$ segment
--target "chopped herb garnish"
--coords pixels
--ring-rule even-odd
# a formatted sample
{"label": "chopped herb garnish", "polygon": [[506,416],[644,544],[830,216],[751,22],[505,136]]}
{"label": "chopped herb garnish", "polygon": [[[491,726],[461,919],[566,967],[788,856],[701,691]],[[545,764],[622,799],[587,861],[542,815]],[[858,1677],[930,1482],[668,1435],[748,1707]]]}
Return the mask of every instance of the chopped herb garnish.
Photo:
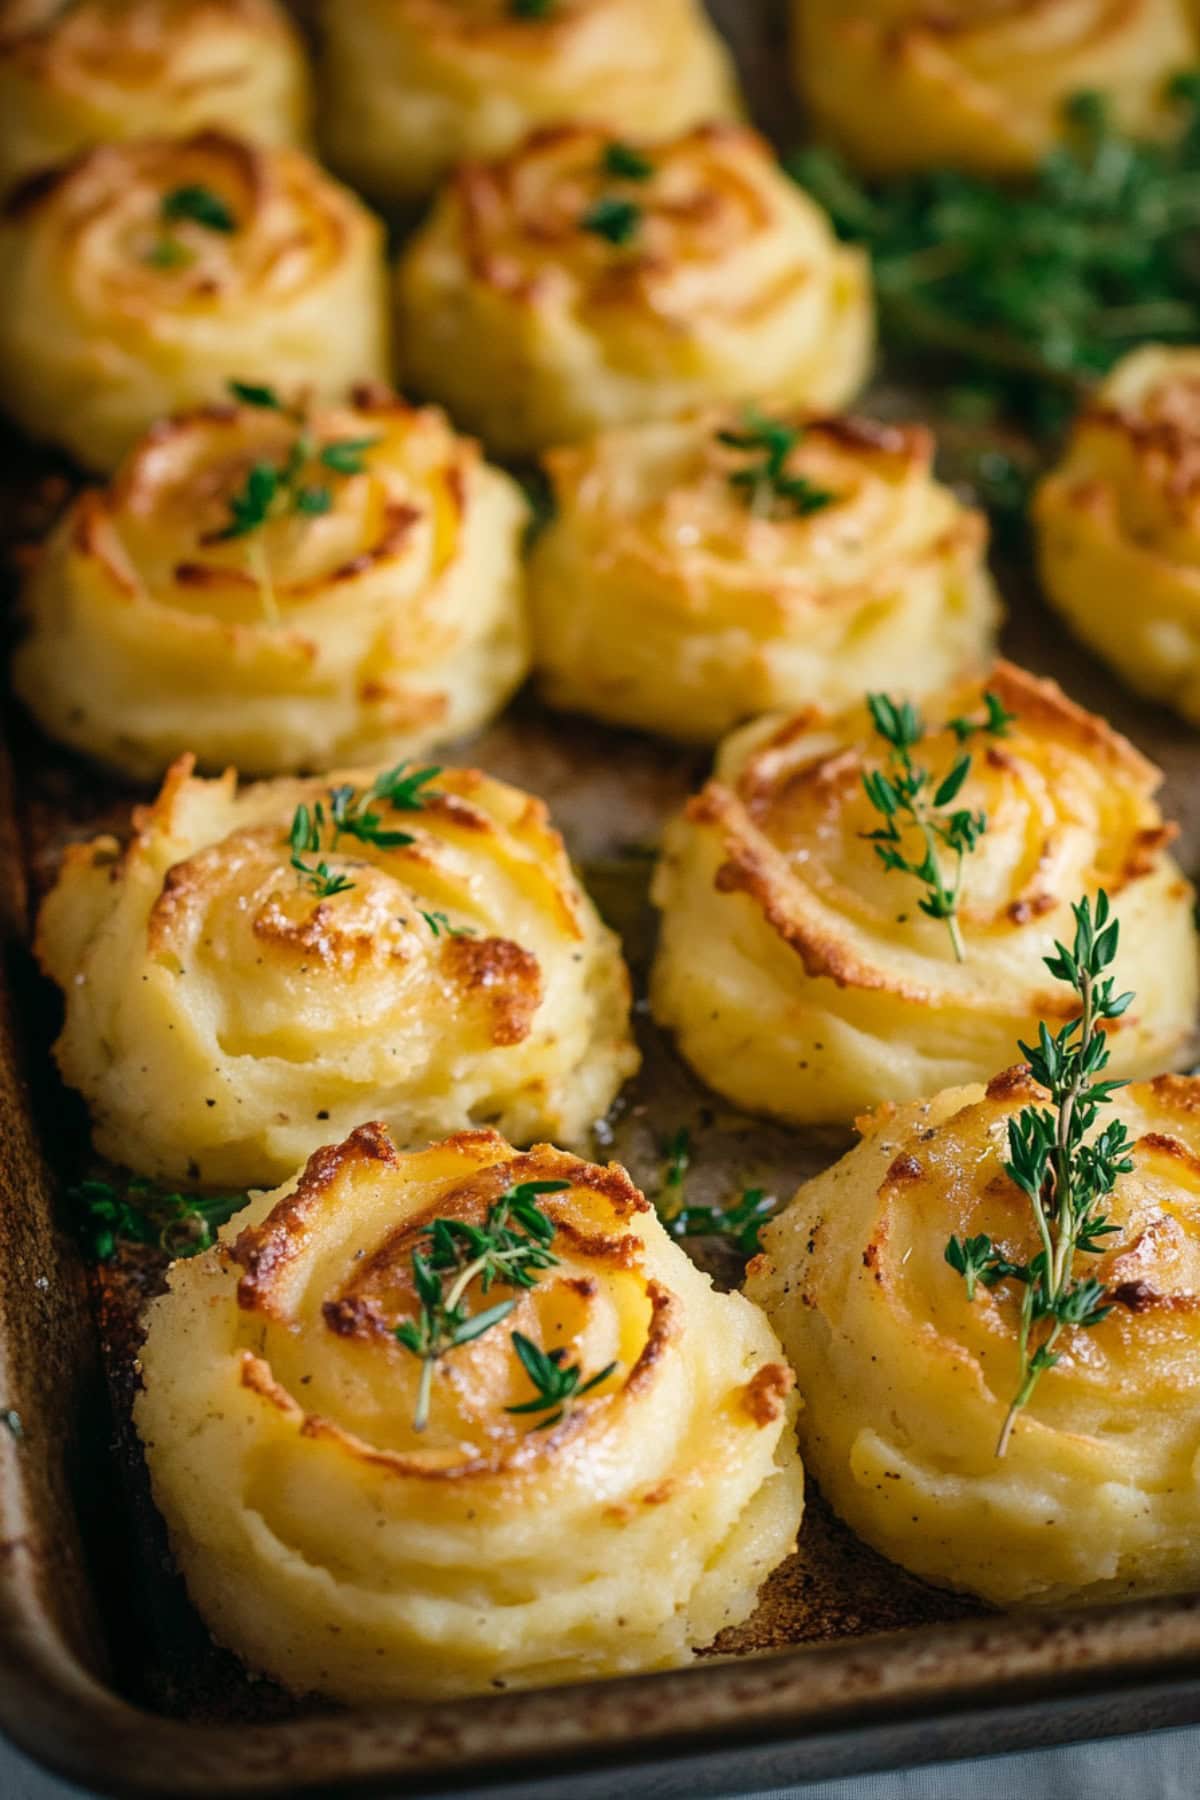
{"label": "chopped herb garnish", "polygon": [[760,1228],[778,1211],[780,1201],[760,1187],[746,1188],[737,1202],[728,1206],[685,1206],[666,1221],[668,1230],[674,1238],[722,1238],[746,1258],[758,1253]]}
{"label": "chopped herb garnish", "polygon": [[616,247],[629,244],[638,233],[642,220],[642,209],[631,200],[614,197],[601,197],[580,218],[580,229],[605,239]]}
{"label": "chopped herb garnish", "polygon": [[185,266],[193,260],[191,251],[175,238],[161,238],[156,241],[147,252],[144,259],[147,264],[158,269],[168,269]]}
{"label": "chopped herb garnish", "polygon": [[381,441],[378,435],[353,439],[334,440],[322,447],[319,453],[319,461],[326,467],[338,473],[349,475],[363,472],[365,465],[363,461],[364,453]]}
{"label": "chopped herb garnish", "polygon": [[535,1399],[505,1408],[508,1413],[518,1415],[547,1412],[548,1416],[540,1420],[534,1430],[545,1430],[560,1422],[574,1403],[609,1378],[618,1365],[615,1361],[584,1381],[579,1365],[565,1366],[566,1350],[560,1347],[546,1352],[519,1331],[513,1331],[511,1338],[517,1356],[537,1391]]}
{"label": "chopped herb garnish", "polygon": [[804,436],[802,428],[764,415],[750,408],[744,416],[743,430],[723,430],[717,433],[718,441],[729,448],[748,453],[756,453],[756,460],[732,472],[729,477],[731,485],[748,496],[752,510],[757,513],[773,513],[786,509],[800,516],[807,516],[833,503],[838,496],[799,475],[789,474],[787,467],[788,459]]}
{"label": "chopped herb garnish", "polygon": [[1029,1200],[1042,1249],[1026,1264],[1014,1264],[1000,1253],[986,1234],[948,1240],[945,1261],[965,1278],[968,1300],[974,1299],[979,1283],[989,1289],[1008,1279],[1023,1285],[1019,1331],[1020,1378],[997,1444],[996,1456],[1004,1455],[1020,1410],[1028,1403],[1042,1375],[1061,1359],[1055,1347],[1063,1328],[1088,1329],[1100,1323],[1112,1309],[1113,1299],[1098,1280],[1074,1274],[1077,1254],[1100,1254],[1117,1229],[1100,1210],[1121,1175],[1132,1171],[1131,1140],[1123,1122],[1113,1119],[1092,1135],[1101,1108],[1125,1082],[1096,1078],[1109,1062],[1105,1024],[1125,1014],[1133,994],[1114,994],[1114,978],[1105,974],[1115,960],[1120,932],[1103,889],[1092,908],[1086,898],[1074,906],[1075,932],[1071,949],[1058,942],[1045,967],[1079,995],[1079,1014],[1054,1035],[1042,1022],[1037,1046],[1020,1045],[1034,1079],[1049,1092],[1050,1107],[1026,1107],[1009,1123],[1006,1173]]}
{"label": "chopped herb garnish", "polygon": [[233,233],[237,227],[235,216],[220,196],[202,185],[183,185],[170,191],[161,201],[160,216],[165,225],[187,221],[197,224],[209,230],[225,234]]}
{"label": "chopped herb garnish", "polygon": [[634,146],[617,140],[605,146],[602,161],[604,172],[615,179],[621,179],[639,182],[647,180],[654,174],[654,164],[648,156]]}
{"label": "chopped herb garnish", "polygon": [[557,1228],[538,1203],[540,1196],[570,1189],[566,1180],[540,1180],[513,1185],[489,1207],[483,1228],[460,1219],[436,1218],[421,1235],[428,1240],[428,1251],[413,1250],[411,1264],[418,1309],[416,1318],[403,1321],[395,1330],[396,1340],[422,1362],[413,1422],[414,1430],[423,1431],[428,1423],[433,1373],[436,1363],[452,1350],[470,1342],[507,1317],[517,1304],[515,1297],[474,1314],[467,1311],[466,1297],[471,1284],[478,1278],[484,1296],[495,1283],[525,1290],[535,1287],[543,1270],[559,1262],[550,1248]]}
{"label": "chopped herb garnish", "polygon": [[471,926],[457,926],[452,923],[445,912],[440,910],[430,911],[420,909],[420,915],[426,922],[435,938],[440,936],[443,932],[450,937],[474,936],[476,931]]}
{"label": "chopped herb garnish", "polygon": [[428,785],[442,772],[438,765],[409,770],[403,761],[376,777],[368,789],[358,790],[347,784],[328,789],[326,801],[297,805],[289,829],[292,867],[319,898],[326,898],[356,886],[347,875],[332,870],[324,858],[313,865],[304,858],[338,850],[341,838],[348,837],[382,850],[404,848],[416,841],[409,832],[385,828],[383,816],[372,805],[379,801],[395,812],[419,812],[437,792]]}
{"label": "chopped herb garnish", "polygon": [[[921,713],[908,701],[897,703],[883,693],[866,697],[875,730],[889,747],[886,768],[865,771],[862,780],[868,800],[885,821],[883,827],[864,834],[886,870],[909,874],[926,886],[926,893],[917,903],[925,916],[946,922],[957,961],[965,961],[965,949],[957,917],[965,857],[973,852],[987,828],[986,814],[952,806],[971,772],[972,755],[963,753],[938,784],[930,771],[916,764],[913,753],[927,735]],[[985,696],[986,716],[982,723],[955,719],[951,726],[960,743],[975,732],[1002,737],[1013,718],[993,696]],[[905,828],[920,834],[923,848],[920,859],[911,859],[903,849]],[[939,847],[949,851],[955,860],[952,877],[946,878],[939,855]]]}
{"label": "chopped herb garnish", "polygon": [[230,380],[227,385],[232,396],[241,403],[252,407],[282,412],[286,410],[275,389],[266,385]]}
{"label": "chopped herb garnish", "polygon": [[989,690],[983,694],[984,716],[982,720],[972,719],[964,716],[951,719],[948,723],[959,742],[963,743],[980,733],[999,738],[1007,736],[1009,726],[1016,721],[1017,715],[1009,711],[998,696]]}
{"label": "chopped herb garnish", "polygon": [[137,1177],[130,1179],[123,1192],[107,1181],[86,1179],[70,1192],[70,1197],[82,1209],[92,1253],[99,1261],[110,1261],[120,1244],[145,1245],[165,1251],[176,1257],[187,1257],[208,1249],[215,1242],[218,1229],[247,1203],[246,1193],[205,1196],[160,1192],[151,1181]]}

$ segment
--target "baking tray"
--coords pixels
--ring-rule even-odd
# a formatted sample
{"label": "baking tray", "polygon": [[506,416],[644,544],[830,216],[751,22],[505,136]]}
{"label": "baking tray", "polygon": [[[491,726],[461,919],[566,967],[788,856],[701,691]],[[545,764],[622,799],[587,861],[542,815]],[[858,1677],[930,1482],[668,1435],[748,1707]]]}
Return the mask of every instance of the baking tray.
{"label": "baking tray", "polygon": [[[139,1302],[162,1277],[154,1256],[131,1250],[100,1271],[86,1265],[63,1192],[87,1160],[86,1117],[55,1080],[48,1057],[58,1000],[34,972],[27,950],[32,912],[67,840],[123,823],[134,795],[48,745],[6,704],[0,766],[0,1726],[43,1763],[107,1793],[144,1795],[534,1793],[585,1800],[622,1790],[692,1800],[846,1772],[1200,1721],[1200,1596],[1048,1617],[1003,1617],[914,1581],[857,1542],[810,1492],[800,1552],[770,1580],[757,1615],[689,1670],[466,1702],[349,1713],[295,1703],[212,1645],[173,1571],[129,1418]],[[546,797],[602,908],[621,931],[642,990],[654,927],[646,896],[651,850],[664,820],[702,776],[706,760],[644,738],[545,714],[525,697],[507,718],[457,753]],[[845,1139],[766,1126],[732,1114],[687,1075],[639,1009],[646,1068],[614,1119],[605,1153],[619,1156],[652,1192],[662,1173],[664,1140],[686,1125],[695,1152],[688,1199],[715,1198],[750,1178],[783,1194],[839,1153]],[[1124,695],[1041,608],[1019,559],[998,569],[1011,610],[1004,649],[1110,718],[1165,768],[1164,810],[1181,821],[1180,858],[1191,873],[1200,868],[1200,741],[1179,722]],[[735,45],[759,120],[783,144],[798,128],[782,77],[780,7],[729,0],[712,8]],[[64,493],[63,471],[48,469],[31,483],[27,449],[0,446],[0,487],[10,539],[33,535]],[[871,400],[893,414],[932,411],[926,399],[892,389]]]}

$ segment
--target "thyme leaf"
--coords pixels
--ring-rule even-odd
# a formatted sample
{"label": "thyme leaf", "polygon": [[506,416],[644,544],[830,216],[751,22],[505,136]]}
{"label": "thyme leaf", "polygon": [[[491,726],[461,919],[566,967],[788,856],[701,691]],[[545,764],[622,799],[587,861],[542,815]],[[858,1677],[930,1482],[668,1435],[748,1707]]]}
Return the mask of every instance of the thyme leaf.
{"label": "thyme leaf", "polygon": [[825,508],[838,498],[832,491],[822,488],[804,476],[788,473],[789,457],[804,437],[803,429],[778,419],[773,419],[752,408],[746,411],[741,431],[723,430],[717,433],[719,442],[731,449],[756,455],[757,459],[732,471],[729,476],[730,485],[748,497],[751,510],[756,513],[771,515],[784,511],[803,517]]}
{"label": "thyme leaf", "polygon": [[521,1332],[513,1331],[510,1338],[517,1356],[537,1391],[535,1399],[505,1408],[509,1414],[522,1415],[547,1412],[548,1416],[539,1421],[534,1430],[546,1430],[562,1420],[568,1410],[575,1402],[607,1380],[618,1366],[615,1361],[583,1381],[581,1366],[565,1366],[566,1351],[562,1347],[546,1352]]}

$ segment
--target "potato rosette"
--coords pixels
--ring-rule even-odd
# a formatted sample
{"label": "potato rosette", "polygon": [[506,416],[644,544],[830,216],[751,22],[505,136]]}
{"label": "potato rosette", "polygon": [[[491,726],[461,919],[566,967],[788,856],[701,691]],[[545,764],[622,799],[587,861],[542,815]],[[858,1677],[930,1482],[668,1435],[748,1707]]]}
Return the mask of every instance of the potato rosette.
{"label": "potato rosette", "polygon": [[696,0],[558,0],[552,7],[522,12],[505,0],[326,0],[323,23],[323,138],[331,163],[355,185],[386,203],[409,202],[427,196],[460,161],[503,155],[532,129],[574,120],[604,120],[633,137],[668,137],[713,119],[735,117],[741,109],[729,54]]}
{"label": "potato rosette", "polygon": [[[395,758],[476,728],[499,710],[524,676],[528,661],[521,551],[528,510],[515,481],[483,461],[474,442],[457,437],[440,411],[411,408],[385,390],[360,389],[344,404],[294,411],[282,404],[217,406],[158,425],[132,452],[109,487],[84,491],[59,524],[30,573],[23,598],[28,630],[14,658],[14,687],[50,735],[137,777],[159,777],[173,758],[190,748],[204,767],[270,774]],[[273,470],[271,502],[259,528],[231,536],[248,484]]]}
{"label": "potato rosette", "polygon": [[1002,737],[975,739],[969,776],[953,804],[984,815],[986,828],[962,865],[957,918],[965,953],[958,962],[944,919],[924,916],[919,882],[883,865],[868,834],[881,827],[862,777],[883,767],[885,748],[863,707],[832,719],[813,711],[749,725],[721,748],[715,777],[669,828],[653,892],[663,916],[650,996],[656,1019],[674,1032],[682,1055],[712,1087],[746,1108],[798,1123],[842,1122],[882,1100],[905,1101],[993,1071],[1068,1004],[1046,979],[1042,961],[1069,924],[1071,902],[1104,886],[1121,921],[1120,985],[1137,990],[1136,1005],[1110,1031],[1116,1075],[1141,1076],[1183,1060],[1191,1052],[1200,985],[1192,890],[1166,849],[1174,834],[1154,802],[1160,775],[1128,742],[1068,700],[1056,685],[1000,663],[985,684],[976,680],[928,702],[921,756],[936,788],[964,754],[953,720],[981,721],[985,687],[1014,717]]}
{"label": "potato rosette", "polygon": [[11,196],[0,224],[0,370],[6,407],[21,428],[62,447],[87,466],[108,471],[161,416],[224,398],[231,375],[335,400],[356,380],[386,380],[389,374],[382,228],[357,200],[296,149],[259,147],[209,130],[183,139],[147,139],[98,147],[44,177],[33,177]]}
{"label": "potato rosette", "polygon": [[1117,1093],[1110,1107],[1132,1134],[1132,1167],[1103,1205],[1113,1231],[1083,1270],[1104,1287],[1111,1310],[1100,1323],[1059,1337],[1060,1361],[1043,1374],[1001,1458],[995,1447],[1017,1381],[1020,1287],[1010,1280],[969,1292],[944,1255],[949,1236],[987,1233],[1013,1262],[1026,1262],[1040,1247],[1028,1199],[1004,1172],[1010,1126],[1020,1108],[1045,1103],[1046,1094],[1021,1066],[982,1085],[960,1088],[865,1120],[863,1141],[831,1170],[803,1187],[783,1216],[767,1227],[745,1291],[766,1309],[802,1379],[801,1449],[824,1494],[859,1535],[921,1577],[1005,1604],[1088,1602],[1195,1588],[1200,1579],[1197,1394],[1200,1383],[1200,1081],[1168,1075]]}
{"label": "potato rosette", "polygon": [[660,144],[631,145],[585,125],[540,131],[495,163],[467,163],[451,180],[398,264],[399,358],[404,376],[502,453],[526,453],[613,425],[675,414],[706,403],[771,395],[781,402],[833,410],[850,399],[867,375],[874,329],[868,266],[861,251],[839,245],[823,212],[783,174],[760,136],[737,125],[711,125]]}
{"label": "potato rosette", "polygon": [[628,1031],[629,985],[617,940],[598,919],[539,800],[472,770],[358,772],[237,787],[234,771],[213,782],[192,778],[190,757],[173,767],[155,804],[134,813],[134,834],[123,852],[111,836],[71,847],[39,918],[36,949],[44,970],[65,990],[67,1015],[55,1052],[63,1076],[89,1103],[96,1147],[116,1162],[173,1181],[239,1187],[279,1180],[314,1149],[375,1112],[406,1145],[474,1124],[495,1123],[518,1142],[544,1135],[579,1144],[639,1061]]}
{"label": "potato rosette", "polygon": [[97,143],[147,136],[185,134],[210,126],[240,131],[259,142],[284,144],[304,141],[310,112],[307,66],[299,39],[283,8],[271,0],[78,0],[70,6],[47,5],[26,19],[0,17],[0,189]]}
{"label": "potato rosette", "polygon": [[556,507],[529,564],[536,665],[550,703],[691,741],[712,742],[748,716],[799,705],[847,706],[867,689],[898,680],[916,694],[941,686],[989,660],[999,606],[984,562],[986,520],[932,478],[933,439],[922,427],[885,426],[848,418],[807,420],[728,409],[616,430],[546,456]]}
{"label": "potato rosette", "polygon": [[[763,1314],[737,1293],[719,1293],[671,1239],[622,1168],[600,1168],[543,1145],[522,1156],[491,1131],[469,1132],[401,1157],[379,1125],[363,1125],[343,1143],[316,1152],[301,1175],[240,1213],[211,1252],[173,1265],[168,1293],[151,1306],[136,1413],[155,1492],[191,1594],[217,1639],[291,1688],[354,1702],[458,1695],[674,1666],[752,1610],[760,1583],[793,1548],[803,1506],[803,1479],[792,1432],[791,1376]],[[473,1316],[515,1297],[509,1316],[435,1362],[427,1429],[413,1429],[422,1363],[395,1336],[421,1315],[412,1254],[429,1254],[434,1219],[483,1230],[508,1195],[532,1182],[551,1233],[552,1264],[528,1290],[472,1280],[463,1303]],[[516,1332],[558,1365],[603,1377],[555,1421],[520,1410],[537,1396],[514,1347]]]}
{"label": "potato rosette", "polygon": [[792,0],[795,75],[817,130],[866,171],[881,175],[944,166],[1010,175],[1031,170],[1064,134],[1069,100],[1083,91],[1103,92],[1117,127],[1135,137],[1162,135],[1173,124],[1170,78],[1194,65],[1200,52],[1200,35],[1186,0],[991,0],[955,0],[949,5],[913,0]]}
{"label": "potato rosette", "polygon": [[1080,638],[1138,692],[1169,705],[1192,722],[1200,725],[1200,350],[1148,346],[1127,356],[1100,387],[1076,423],[1061,463],[1039,486],[1033,507],[1039,569],[1048,598]]}

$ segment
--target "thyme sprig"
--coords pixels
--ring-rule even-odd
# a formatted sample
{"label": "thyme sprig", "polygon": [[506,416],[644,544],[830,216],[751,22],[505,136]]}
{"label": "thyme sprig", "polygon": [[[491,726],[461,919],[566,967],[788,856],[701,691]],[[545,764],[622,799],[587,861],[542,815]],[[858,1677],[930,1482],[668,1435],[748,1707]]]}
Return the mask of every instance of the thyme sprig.
{"label": "thyme sprig", "polygon": [[110,1261],[121,1244],[143,1245],[162,1250],[175,1257],[189,1257],[211,1247],[221,1226],[247,1203],[246,1193],[208,1196],[161,1192],[152,1181],[141,1177],[130,1177],[123,1190],[106,1180],[87,1178],[71,1190],[69,1196],[81,1212],[91,1252],[99,1262]]}
{"label": "thyme sprig", "polygon": [[729,448],[757,455],[757,459],[732,471],[729,476],[730,484],[748,498],[751,511],[759,515],[776,515],[787,510],[802,518],[823,509],[834,502],[838,496],[804,476],[788,473],[788,459],[803,438],[803,429],[750,408],[745,412],[742,430],[720,430],[717,435],[718,441]]}
{"label": "thyme sprig", "polygon": [[[366,452],[381,440],[376,436],[347,437],[319,443],[307,426],[305,414],[285,404],[273,387],[231,379],[228,391],[242,405],[277,412],[295,422],[298,431],[279,462],[258,460],[248,469],[241,488],[229,498],[226,524],[205,534],[201,542],[214,543],[253,538],[269,521],[286,516],[319,517],[331,511],[334,493],[326,479],[312,479],[326,472],[346,476],[364,473]],[[249,561],[269,617],[277,623],[279,615],[266,549],[259,540],[248,546]]]}
{"label": "thyme sprig", "polygon": [[781,1201],[760,1187],[747,1187],[737,1201],[725,1206],[684,1206],[666,1222],[670,1235],[678,1240],[689,1238],[717,1238],[725,1240],[735,1251],[748,1258],[760,1250],[760,1230],[779,1209]]}
{"label": "thyme sprig", "polygon": [[[430,785],[441,772],[440,765],[411,769],[403,761],[377,776],[367,789],[358,790],[348,783],[329,788],[326,800],[296,806],[288,833],[291,866],[318,897],[325,898],[355,887],[355,882],[343,873],[332,869],[320,853],[337,851],[344,836],[385,851],[409,846],[416,841],[408,831],[386,828],[382,813],[375,809],[378,802],[395,812],[418,812],[438,793]],[[322,856],[315,864],[304,858]]]}
{"label": "thyme sprig", "polygon": [[452,938],[476,935],[475,928],[467,925],[455,925],[443,910],[432,910],[418,909],[434,937],[440,937],[443,933]]}
{"label": "thyme sprig", "polygon": [[1034,1079],[1049,1092],[1050,1105],[1025,1108],[1010,1122],[1005,1172],[1029,1199],[1042,1248],[1026,1265],[1006,1259],[986,1234],[948,1241],[944,1259],[965,1278],[968,1300],[974,1300],[978,1283],[990,1288],[1007,1279],[1022,1285],[1019,1333],[1019,1380],[998,1440],[996,1456],[1004,1456],[1019,1412],[1027,1405],[1042,1375],[1061,1359],[1055,1348],[1063,1329],[1091,1329],[1106,1317],[1114,1303],[1101,1282],[1074,1271],[1078,1254],[1100,1254],[1117,1229],[1101,1210],[1119,1176],[1132,1171],[1131,1140],[1122,1121],[1113,1119],[1092,1135],[1101,1109],[1125,1082],[1100,1077],[1109,1060],[1105,1024],[1124,1015],[1134,996],[1115,993],[1110,969],[1118,949],[1119,927],[1103,889],[1092,908],[1086,897],[1074,907],[1075,931],[1071,949],[1058,942],[1045,967],[1079,995],[1079,1014],[1053,1035],[1043,1021],[1036,1046],[1020,1044]]}
{"label": "thyme sprig", "polygon": [[1098,93],[1079,94],[1068,105],[1067,136],[1023,187],[952,170],[937,170],[881,184],[861,181],[841,158],[826,149],[805,150],[789,160],[789,171],[829,211],[840,234],[868,246],[872,256],[885,340],[899,352],[944,354],[968,372],[980,388],[1044,429],[1066,419],[1081,394],[1131,348],[1148,339],[1188,344],[1200,338],[1200,290],[1197,283],[1197,232],[1200,216],[1200,75],[1188,72],[1173,83],[1179,130],[1170,141],[1139,142],[1114,129],[1110,104]]}
{"label": "thyme sprig", "polygon": [[[975,849],[988,827],[985,813],[953,806],[971,771],[973,757],[964,751],[938,784],[929,770],[917,764],[913,754],[927,736],[924,720],[911,701],[896,702],[886,694],[869,694],[866,699],[875,730],[888,746],[887,767],[865,771],[862,780],[868,800],[885,821],[881,828],[862,834],[871,843],[885,870],[906,873],[922,883],[927,890],[917,904],[928,917],[946,922],[956,961],[965,961],[965,949],[957,916],[965,859]],[[982,723],[959,718],[951,723],[960,744],[976,733],[997,737],[1005,735],[1012,718],[995,695],[984,694],[986,715]],[[923,850],[918,858],[907,856],[904,847],[906,829],[919,834]],[[939,851],[948,851],[954,860],[949,876],[943,866]]]}
{"label": "thyme sprig", "polygon": [[692,1155],[691,1135],[687,1127],[679,1127],[663,1145],[665,1162],[656,1202],[656,1210],[663,1221],[670,1221],[678,1214],[683,1205],[684,1189]]}
{"label": "thyme sprig", "polygon": [[546,1352],[521,1332],[513,1331],[510,1338],[517,1356],[537,1391],[532,1400],[505,1408],[509,1414],[522,1415],[548,1412],[533,1429],[539,1431],[548,1429],[562,1420],[575,1402],[607,1380],[618,1366],[616,1360],[583,1381],[581,1366],[565,1364],[566,1350],[560,1347]]}
{"label": "thyme sprig", "polygon": [[475,1314],[468,1311],[466,1296],[477,1279],[485,1296],[495,1283],[525,1290],[535,1287],[542,1271],[559,1261],[550,1248],[557,1228],[538,1205],[539,1196],[568,1189],[571,1184],[564,1180],[539,1180],[514,1185],[490,1205],[482,1228],[460,1219],[435,1218],[422,1234],[428,1241],[428,1250],[413,1250],[411,1264],[418,1309],[416,1318],[403,1321],[395,1330],[396,1340],[422,1362],[413,1422],[415,1431],[423,1431],[428,1423],[434,1366],[451,1351],[474,1340],[507,1317],[518,1303],[515,1298],[502,1301]]}

